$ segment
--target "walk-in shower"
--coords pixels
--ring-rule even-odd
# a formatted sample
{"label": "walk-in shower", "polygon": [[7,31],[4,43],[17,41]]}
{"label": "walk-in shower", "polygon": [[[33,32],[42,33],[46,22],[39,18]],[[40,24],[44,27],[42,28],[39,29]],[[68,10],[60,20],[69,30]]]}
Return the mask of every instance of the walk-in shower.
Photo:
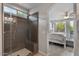
{"label": "walk-in shower", "polygon": [[[10,55],[15,52],[19,50],[23,50],[27,51],[25,50],[26,48],[29,52],[33,54],[38,52],[38,13],[35,13],[29,16],[28,15],[30,14],[28,14],[28,10],[26,10],[27,12],[25,12],[18,10],[14,8],[9,5],[5,6],[7,5],[3,4],[3,55]],[[15,54],[18,55],[20,54]]]}

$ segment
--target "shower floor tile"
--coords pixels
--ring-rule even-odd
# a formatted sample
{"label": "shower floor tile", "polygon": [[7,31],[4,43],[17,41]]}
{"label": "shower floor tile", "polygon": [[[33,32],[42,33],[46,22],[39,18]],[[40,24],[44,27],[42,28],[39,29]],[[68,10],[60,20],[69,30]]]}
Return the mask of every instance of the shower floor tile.
{"label": "shower floor tile", "polygon": [[30,51],[25,48],[22,49],[17,51],[9,55],[10,56],[26,56],[30,53],[32,53]]}

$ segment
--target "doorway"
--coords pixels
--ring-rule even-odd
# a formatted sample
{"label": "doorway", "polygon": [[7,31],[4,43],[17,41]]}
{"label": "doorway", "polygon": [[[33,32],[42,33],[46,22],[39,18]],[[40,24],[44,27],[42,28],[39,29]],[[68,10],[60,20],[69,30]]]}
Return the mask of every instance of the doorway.
{"label": "doorway", "polygon": [[52,21],[50,27],[51,25],[50,31],[48,35],[48,40],[49,44],[48,49],[48,55],[53,56],[73,56],[74,54],[74,43],[75,39],[74,41],[75,37],[74,38],[75,34],[75,22],[73,21],[76,21],[72,18],[64,20],[56,20]]}

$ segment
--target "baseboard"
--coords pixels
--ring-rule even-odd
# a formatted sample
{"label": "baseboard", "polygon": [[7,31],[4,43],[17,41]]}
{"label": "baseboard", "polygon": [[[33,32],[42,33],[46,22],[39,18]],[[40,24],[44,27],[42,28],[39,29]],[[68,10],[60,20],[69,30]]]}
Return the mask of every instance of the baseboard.
{"label": "baseboard", "polygon": [[47,53],[44,52],[39,50],[39,53],[43,54],[41,55],[47,56]]}

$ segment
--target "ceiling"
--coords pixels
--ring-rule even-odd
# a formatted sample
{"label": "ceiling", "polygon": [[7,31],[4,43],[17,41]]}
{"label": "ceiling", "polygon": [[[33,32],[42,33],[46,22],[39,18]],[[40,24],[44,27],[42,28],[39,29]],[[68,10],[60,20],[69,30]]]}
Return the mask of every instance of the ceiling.
{"label": "ceiling", "polygon": [[[14,3],[15,6],[17,6],[21,7],[25,9],[29,9],[30,13],[31,14],[38,11],[40,15],[46,18],[47,16],[48,18],[48,11],[51,11],[49,13],[51,17],[50,18],[52,17],[54,19],[55,18],[62,18],[64,15],[66,11],[71,12],[73,11],[73,4],[69,3],[70,4],[66,4],[62,3],[64,4],[58,3],[60,4],[50,3]],[[62,17],[60,17],[60,16],[61,16]]]}
{"label": "ceiling", "polygon": [[12,5],[20,7],[27,9],[32,9],[37,8],[44,5],[48,4],[50,3],[7,3],[5,4]]}
{"label": "ceiling", "polygon": [[16,2],[16,5],[20,6],[27,9],[31,9],[29,10],[41,7],[45,7],[53,3],[19,3],[17,4]]}
{"label": "ceiling", "polygon": [[50,8],[50,6],[51,6],[55,3],[20,3],[16,4],[18,5],[25,8],[30,10],[30,15],[33,11],[33,13],[38,11],[43,17],[46,17],[46,14],[48,17],[48,14],[47,13]]}
{"label": "ceiling", "polygon": [[[12,3],[9,3],[9,5],[13,5],[13,6],[16,6],[19,7],[23,9],[26,10],[26,9],[29,9],[30,12],[30,14],[34,13],[34,12],[39,12],[40,15],[44,17],[47,17],[48,15],[47,12],[48,12],[48,10],[50,9],[50,6],[52,6],[54,3],[14,3],[12,4]],[[47,15],[47,16],[46,16]]]}
{"label": "ceiling", "polygon": [[43,5],[43,3],[19,3],[17,4],[27,9],[31,9],[36,8]]}
{"label": "ceiling", "polygon": [[[30,13],[28,14],[32,14],[36,12],[39,12],[39,17],[46,19],[49,17],[49,18],[54,20],[57,19],[62,19],[64,17],[66,10],[68,13],[72,13],[73,11],[73,4],[71,3],[65,3],[67,4],[61,3],[56,3],[58,4],[54,3],[13,3],[14,6],[20,7],[20,8],[25,10],[28,9],[29,9]],[[9,4],[10,4],[10,3],[9,2]],[[12,3],[11,4],[12,6]]]}

